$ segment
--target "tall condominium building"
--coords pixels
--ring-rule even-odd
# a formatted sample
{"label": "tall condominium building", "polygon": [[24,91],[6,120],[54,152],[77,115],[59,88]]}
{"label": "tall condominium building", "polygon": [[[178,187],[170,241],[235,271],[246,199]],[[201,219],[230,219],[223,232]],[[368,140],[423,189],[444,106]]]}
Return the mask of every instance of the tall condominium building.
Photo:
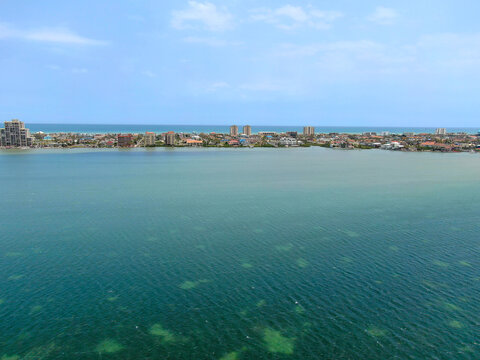
{"label": "tall condominium building", "polygon": [[307,126],[303,128],[303,135],[306,136],[314,136],[315,134],[315,128],[311,126]]}
{"label": "tall condominium building", "polygon": [[234,125],[233,124],[230,128],[230,136],[238,136],[238,126]]}
{"label": "tall condominium building", "polygon": [[166,132],[165,139],[165,144],[171,146],[175,145],[175,133],[171,131],[167,133]]}
{"label": "tall condominium building", "polygon": [[153,132],[146,132],[144,138],[144,146],[154,146],[155,144],[156,138],[156,134]]}
{"label": "tall condominium building", "polygon": [[250,125],[246,125],[244,126],[243,127],[243,134],[249,136],[251,135],[251,127]]}
{"label": "tall condominium building", "polygon": [[25,128],[24,122],[14,119],[13,121],[4,121],[4,129],[0,129],[0,146],[23,147],[29,147],[33,145],[33,138],[30,133],[29,129]]}
{"label": "tall condominium building", "polygon": [[444,128],[438,128],[435,130],[435,134],[438,135],[446,135],[447,133],[446,129]]}
{"label": "tall condominium building", "polygon": [[117,142],[119,147],[131,147],[133,143],[133,135],[131,134],[119,134],[117,138]]}

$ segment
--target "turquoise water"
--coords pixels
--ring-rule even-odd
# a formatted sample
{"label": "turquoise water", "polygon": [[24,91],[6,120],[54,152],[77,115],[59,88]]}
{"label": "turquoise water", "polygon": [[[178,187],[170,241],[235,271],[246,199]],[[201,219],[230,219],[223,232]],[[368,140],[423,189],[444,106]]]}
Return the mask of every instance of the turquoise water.
{"label": "turquoise water", "polygon": [[[33,132],[41,131],[49,133],[60,132],[87,133],[91,134],[114,133],[142,133],[148,131],[152,131],[158,133],[173,131],[183,133],[190,133],[194,132],[199,133],[203,132],[208,133],[212,132],[221,133],[229,133],[231,126],[213,125],[130,125],[126,124],[122,125],[77,124],[42,124],[28,123],[27,126]],[[316,126],[316,133],[350,133],[355,134],[367,132],[375,132],[380,133],[384,131],[401,134],[405,132],[424,133],[434,133],[436,128],[422,127],[352,127],[330,126]],[[257,133],[260,131],[272,131],[281,133],[291,131],[303,132],[303,126],[252,126],[252,132]],[[479,129],[473,128],[448,128],[448,132],[463,132],[473,134],[477,133]],[[239,131],[242,131],[242,125],[239,123]]]}
{"label": "turquoise water", "polygon": [[0,359],[453,359],[478,359],[480,355],[480,156],[473,154],[399,153],[376,151],[339,151],[317,148],[293,149],[197,149],[20,151],[0,153]]}

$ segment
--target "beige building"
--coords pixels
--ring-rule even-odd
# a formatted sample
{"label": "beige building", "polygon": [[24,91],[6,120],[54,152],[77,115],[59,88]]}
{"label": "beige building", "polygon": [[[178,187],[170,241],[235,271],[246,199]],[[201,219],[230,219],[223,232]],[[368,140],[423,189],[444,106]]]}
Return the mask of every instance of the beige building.
{"label": "beige building", "polygon": [[314,136],[315,134],[315,128],[311,126],[307,126],[303,128],[303,135],[306,136]]}
{"label": "beige building", "polygon": [[155,146],[156,136],[157,135],[153,132],[146,132],[144,138],[144,146]]}
{"label": "beige building", "polygon": [[5,129],[0,129],[0,146],[23,147],[29,147],[33,145],[33,138],[30,134],[29,129],[25,128],[24,122],[15,119],[9,122],[7,121],[4,122]]}
{"label": "beige building", "polygon": [[238,136],[238,126],[234,125],[233,124],[230,128],[230,136]]}
{"label": "beige building", "polygon": [[175,145],[175,133],[171,131],[165,135],[165,144],[171,146]]}
{"label": "beige building", "polygon": [[245,125],[243,128],[243,134],[249,136],[251,136],[251,126],[249,125]]}

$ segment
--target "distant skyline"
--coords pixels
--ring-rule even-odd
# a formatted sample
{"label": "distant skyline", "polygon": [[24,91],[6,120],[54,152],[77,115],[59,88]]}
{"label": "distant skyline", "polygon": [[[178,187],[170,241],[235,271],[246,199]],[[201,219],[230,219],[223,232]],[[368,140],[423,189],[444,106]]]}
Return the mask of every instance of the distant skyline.
{"label": "distant skyline", "polygon": [[406,2],[400,1],[336,1],[282,2],[270,0],[178,1],[67,2],[49,0],[40,2],[0,1],[0,74],[2,81],[0,92],[0,122],[16,118],[28,123],[119,124],[251,125],[429,127],[480,127],[480,121],[480,28],[477,17],[480,12],[480,2],[471,0],[456,2],[450,0]]}

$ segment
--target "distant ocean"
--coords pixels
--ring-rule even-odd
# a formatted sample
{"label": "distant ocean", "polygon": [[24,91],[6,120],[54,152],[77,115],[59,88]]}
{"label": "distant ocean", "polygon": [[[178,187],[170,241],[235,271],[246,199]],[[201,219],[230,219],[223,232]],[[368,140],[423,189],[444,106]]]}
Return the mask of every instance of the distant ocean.
{"label": "distant ocean", "polygon": [[[212,132],[221,133],[228,133],[230,125],[136,125],[120,124],[116,125],[88,124],[36,124],[30,123],[26,125],[33,132],[41,131],[49,133],[60,132],[86,133],[90,134],[107,133],[142,133],[148,131],[159,133],[170,131],[188,133],[208,133]],[[379,133],[386,131],[393,133],[402,133],[406,132],[421,133],[434,133],[436,128],[430,127],[352,127],[330,126],[316,126],[315,128],[317,133],[354,133],[375,132]],[[252,126],[252,132],[257,133],[261,131],[268,131],[283,132],[292,131],[303,132],[303,126]],[[473,134],[478,132],[478,128],[447,128],[447,132],[464,132]],[[238,129],[241,131],[241,124]]]}

